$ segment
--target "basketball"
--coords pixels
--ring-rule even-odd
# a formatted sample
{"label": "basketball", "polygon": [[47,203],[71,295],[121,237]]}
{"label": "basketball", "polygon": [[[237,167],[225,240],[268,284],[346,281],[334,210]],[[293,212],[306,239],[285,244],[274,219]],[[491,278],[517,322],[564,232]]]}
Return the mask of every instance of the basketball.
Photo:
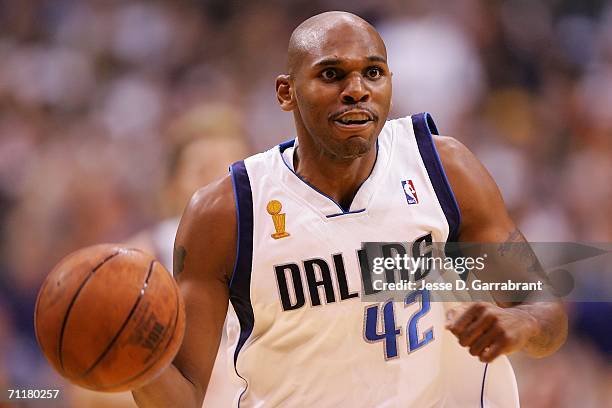
{"label": "basketball", "polygon": [[151,256],[137,249],[128,249],[117,245],[105,244],[85,248],[68,255],[52,270],[41,287],[36,304],[34,320],[37,339],[42,352],[53,367],[64,377],[73,383],[92,390],[112,392],[132,389],[143,385],[155,377],[172,362],[182,342],[185,324],[184,306],[177,284],[169,272]]}

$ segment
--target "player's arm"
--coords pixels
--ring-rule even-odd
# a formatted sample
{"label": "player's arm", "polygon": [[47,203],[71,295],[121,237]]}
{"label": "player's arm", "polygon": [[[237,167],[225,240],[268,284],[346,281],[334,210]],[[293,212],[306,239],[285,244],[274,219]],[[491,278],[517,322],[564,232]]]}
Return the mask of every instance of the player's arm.
{"label": "player's arm", "polygon": [[236,238],[237,234],[235,208],[231,180],[229,176],[204,188],[195,193],[182,217],[175,242],[173,272],[178,282],[186,307],[186,329],[183,343],[175,360],[157,379],[143,387],[133,391],[134,398],[139,407],[201,407],[219,346],[222,329],[228,306],[229,293],[228,284],[233,268],[236,250]]}
{"label": "player's arm", "polygon": [[[497,243],[496,253],[501,253],[509,248],[520,253],[506,256],[494,256],[487,259],[484,274],[510,270],[514,276],[504,276],[508,279],[519,277],[523,281],[535,278],[534,274],[541,273],[541,267],[529,245],[509,215],[497,186],[488,172],[475,156],[461,143],[450,137],[435,136],[434,139],[450,183],[460,208],[462,218],[459,234],[459,242]],[[469,352],[487,363],[502,354],[523,351],[534,357],[543,357],[553,353],[563,344],[567,335],[567,318],[563,305],[559,302],[510,302],[493,293],[498,305],[482,302],[464,304],[449,312],[447,327],[458,337],[461,345],[471,348]]]}

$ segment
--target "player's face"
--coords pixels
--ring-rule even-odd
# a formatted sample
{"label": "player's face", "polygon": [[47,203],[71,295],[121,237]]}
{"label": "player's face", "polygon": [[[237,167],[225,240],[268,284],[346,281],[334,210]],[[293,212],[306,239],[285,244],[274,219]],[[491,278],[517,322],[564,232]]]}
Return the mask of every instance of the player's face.
{"label": "player's face", "polygon": [[392,92],[391,75],[386,60],[386,51],[381,39],[375,32],[349,26],[342,26],[330,30],[324,39],[306,55],[299,69],[293,76],[295,97],[297,108],[295,112],[298,126],[302,126],[325,152],[340,159],[349,159],[364,155],[373,147],[389,113]]}

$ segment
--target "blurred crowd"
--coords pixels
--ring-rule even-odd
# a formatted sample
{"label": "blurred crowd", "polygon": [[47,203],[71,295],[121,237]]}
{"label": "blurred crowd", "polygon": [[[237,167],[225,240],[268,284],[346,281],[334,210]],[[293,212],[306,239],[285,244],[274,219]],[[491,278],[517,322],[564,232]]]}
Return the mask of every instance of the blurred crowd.
{"label": "blurred crowd", "polygon": [[[0,380],[0,387],[52,388],[52,383],[66,391],[65,400],[86,398],[52,373],[36,346],[32,321],[36,293],[49,269],[69,252],[86,245],[103,242],[124,242],[179,214],[193,190],[225,173],[229,163],[293,137],[292,116],[279,110],[274,93],[274,77],[283,72],[288,36],[299,22],[318,12],[337,9],[354,12],[374,24],[387,43],[394,84],[393,118],[423,111],[431,112],[443,134],[457,137],[481,159],[499,184],[508,207],[529,241],[612,242],[612,27],[612,0],[525,0],[492,1],[482,0],[351,0],[232,1],[23,0],[0,2]],[[518,357],[515,362],[523,406],[604,406],[612,401],[612,312],[609,304],[570,304],[572,330],[568,343],[555,357],[536,362]]]}

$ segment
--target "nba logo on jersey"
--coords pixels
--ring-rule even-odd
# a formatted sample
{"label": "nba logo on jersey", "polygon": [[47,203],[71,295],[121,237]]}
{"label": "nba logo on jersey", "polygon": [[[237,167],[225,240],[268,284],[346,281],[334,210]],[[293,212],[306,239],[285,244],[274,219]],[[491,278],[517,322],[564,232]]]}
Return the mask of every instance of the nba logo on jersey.
{"label": "nba logo on jersey", "polygon": [[413,180],[403,180],[401,182],[408,204],[418,204],[418,197],[412,181]]}

